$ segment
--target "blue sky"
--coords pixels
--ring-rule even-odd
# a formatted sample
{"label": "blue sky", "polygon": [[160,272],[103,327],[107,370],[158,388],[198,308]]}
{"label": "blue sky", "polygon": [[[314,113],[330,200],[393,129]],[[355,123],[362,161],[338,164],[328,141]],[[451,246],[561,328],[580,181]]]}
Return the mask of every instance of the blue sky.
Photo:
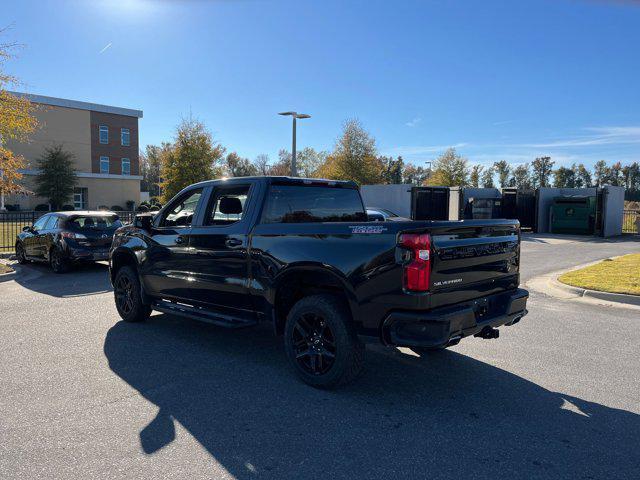
{"label": "blue sky", "polygon": [[0,25],[12,25],[5,38],[26,45],[7,67],[26,84],[23,91],[144,110],[140,136],[142,145],[170,139],[180,118],[191,114],[203,121],[224,146],[250,158],[265,152],[274,160],[280,148],[290,148],[290,121],[276,114],[288,109],[311,114],[313,118],[299,122],[298,145],[330,150],[345,118],[357,117],[376,138],[380,153],[400,155],[419,164],[434,158],[448,146],[454,146],[474,164],[504,159],[517,164],[550,154],[557,163],[640,160],[640,2],[583,0],[513,1],[312,1],[224,0],[214,1],[126,0],[62,1],[22,0],[2,9]]}

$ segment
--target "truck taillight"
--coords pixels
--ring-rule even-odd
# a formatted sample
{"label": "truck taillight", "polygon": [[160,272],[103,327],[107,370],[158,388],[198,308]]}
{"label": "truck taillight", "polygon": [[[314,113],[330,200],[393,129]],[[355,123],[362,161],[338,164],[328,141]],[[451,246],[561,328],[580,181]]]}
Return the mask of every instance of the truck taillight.
{"label": "truck taillight", "polygon": [[430,286],[431,258],[430,252],[431,248],[431,239],[429,234],[400,234],[400,246],[411,251],[411,255],[410,259],[403,267],[403,285],[405,289],[409,291],[422,292],[428,291]]}

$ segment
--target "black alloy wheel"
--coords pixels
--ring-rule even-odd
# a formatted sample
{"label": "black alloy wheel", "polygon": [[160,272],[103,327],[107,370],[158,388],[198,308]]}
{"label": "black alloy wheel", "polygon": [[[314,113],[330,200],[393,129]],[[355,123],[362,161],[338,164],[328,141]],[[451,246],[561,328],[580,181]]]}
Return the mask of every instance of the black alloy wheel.
{"label": "black alloy wheel", "polygon": [[120,275],[117,279],[114,289],[115,297],[118,310],[125,315],[130,315],[134,308],[133,289],[133,285],[129,277],[125,275]]}
{"label": "black alloy wheel", "polygon": [[344,300],[331,294],[320,294],[303,297],[292,308],[287,316],[284,331],[284,348],[290,363],[299,377],[306,383],[317,388],[331,388],[353,381],[363,369],[365,347],[357,336],[350,310]]}
{"label": "black alloy wheel", "polygon": [[116,271],[114,282],[114,294],[116,307],[120,316],[124,321],[131,322],[140,322],[146,320],[150,315],[152,310],[151,307],[143,302],[139,280],[136,271],[129,266],[124,266]]}
{"label": "black alloy wheel", "polygon": [[336,354],[336,346],[334,334],[323,317],[315,313],[310,312],[300,315],[295,321],[293,335],[293,343],[297,364],[307,373],[313,375],[321,375],[327,373],[332,367],[335,362]]}
{"label": "black alloy wheel", "polygon": [[69,263],[64,257],[62,253],[59,248],[53,247],[50,253],[50,265],[52,269],[55,273],[64,273],[68,271],[69,267]]}
{"label": "black alloy wheel", "polygon": [[24,264],[28,262],[22,243],[17,243],[16,246],[16,258],[19,264]]}

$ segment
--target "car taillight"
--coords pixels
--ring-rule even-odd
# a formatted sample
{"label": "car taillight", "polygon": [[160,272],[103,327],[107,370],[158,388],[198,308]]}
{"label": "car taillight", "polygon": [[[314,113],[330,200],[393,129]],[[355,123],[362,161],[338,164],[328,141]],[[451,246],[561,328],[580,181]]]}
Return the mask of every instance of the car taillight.
{"label": "car taillight", "polygon": [[60,233],[62,237],[70,239],[84,239],[88,238],[85,235],[68,231],[64,231]]}
{"label": "car taillight", "polygon": [[429,290],[430,284],[431,262],[430,249],[431,251],[431,239],[429,234],[400,234],[400,246],[411,251],[411,253],[409,261],[403,265],[403,285],[406,290],[418,292],[425,292]]}

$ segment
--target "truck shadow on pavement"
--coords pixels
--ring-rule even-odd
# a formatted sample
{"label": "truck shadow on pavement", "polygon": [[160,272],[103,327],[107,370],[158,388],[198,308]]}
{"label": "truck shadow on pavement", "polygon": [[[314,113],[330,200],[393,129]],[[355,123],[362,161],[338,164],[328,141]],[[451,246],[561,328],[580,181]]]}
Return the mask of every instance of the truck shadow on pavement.
{"label": "truck shadow on pavement", "polygon": [[16,283],[29,290],[43,294],[62,298],[98,294],[108,292],[112,290],[109,280],[108,271],[108,264],[99,262],[76,265],[68,272],[63,274],[55,274],[48,265],[39,263],[30,263],[23,265],[15,265],[18,272],[15,278]]}
{"label": "truck shadow on pavement", "polygon": [[297,381],[286,363],[280,339],[273,337],[268,326],[232,331],[161,314],[142,324],[117,323],[108,332],[103,349],[112,371],[160,409],[155,419],[147,425],[140,425],[140,445],[145,454],[153,454],[175,440],[175,421],[181,424],[235,478],[470,478],[640,478],[640,457],[638,451],[640,415],[605,406],[546,389],[519,376],[451,350],[422,359],[378,346],[367,350],[367,371],[356,383],[335,391],[317,391]]}

